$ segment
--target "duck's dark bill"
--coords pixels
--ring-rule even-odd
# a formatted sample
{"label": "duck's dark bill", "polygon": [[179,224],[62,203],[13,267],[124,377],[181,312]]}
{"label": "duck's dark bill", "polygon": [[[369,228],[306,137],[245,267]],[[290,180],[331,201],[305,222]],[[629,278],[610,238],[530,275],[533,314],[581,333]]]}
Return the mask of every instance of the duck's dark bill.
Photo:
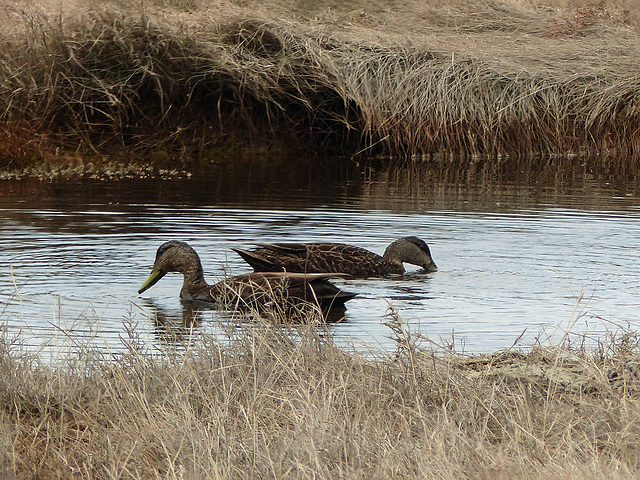
{"label": "duck's dark bill", "polygon": [[151,273],[147,279],[143,284],[138,291],[139,295],[145,291],[157,283],[157,282],[167,273],[154,267]]}
{"label": "duck's dark bill", "polygon": [[425,266],[424,269],[427,272],[435,272],[439,270],[434,262],[431,262],[431,263]]}

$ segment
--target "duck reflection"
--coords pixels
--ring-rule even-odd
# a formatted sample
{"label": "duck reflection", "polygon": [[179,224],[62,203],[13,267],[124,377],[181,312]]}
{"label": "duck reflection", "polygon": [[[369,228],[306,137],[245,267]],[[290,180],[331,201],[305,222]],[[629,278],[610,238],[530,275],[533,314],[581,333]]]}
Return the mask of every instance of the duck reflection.
{"label": "duck reflection", "polygon": [[168,309],[158,304],[151,299],[144,299],[143,304],[149,312],[149,317],[155,328],[154,332],[160,343],[170,345],[183,344],[190,341],[199,334],[200,326],[202,322],[202,309],[192,305],[183,304],[181,311],[174,309]]}
{"label": "duck reflection", "polygon": [[[214,325],[221,327],[227,326],[233,328],[239,324],[256,320],[254,316],[215,309],[210,305],[193,302],[182,302],[182,310],[167,308],[155,302],[151,297],[141,302],[147,312],[148,317],[154,326],[154,332],[160,344],[176,346],[186,344],[200,337],[212,324],[205,319],[206,312],[214,312],[212,320]],[[292,319],[291,324],[299,324],[308,323],[310,318],[318,323],[335,324],[345,321],[347,309],[343,306],[330,309],[322,312],[319,319],[320,311],[316,309],[310,312],[306,312],[305,321],[301,319]],[[268,312],[264,312],[258,320],[273,322],[275,319],[269,318]],[[210,324],[208,328],[204,325]]]}

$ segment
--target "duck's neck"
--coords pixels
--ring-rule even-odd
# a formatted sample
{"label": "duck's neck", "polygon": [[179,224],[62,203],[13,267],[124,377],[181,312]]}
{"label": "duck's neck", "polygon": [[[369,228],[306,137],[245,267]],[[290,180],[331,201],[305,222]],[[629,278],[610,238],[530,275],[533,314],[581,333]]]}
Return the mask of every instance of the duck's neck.
{"label": "duck's neck", "polygon": [[405,271],[402,261],[395,251],[392,243],[385,251],[383,255],[383,260],[393,266],[392,273],[403,274]]}
{"label": "duck's neck", "polygon": [[184,276],[183,286],[179,297],[185,300],[191,300],[198,294],[208,289],[209,287],[205,280],[202,266],[199,260],[192,264],[182,272]]}

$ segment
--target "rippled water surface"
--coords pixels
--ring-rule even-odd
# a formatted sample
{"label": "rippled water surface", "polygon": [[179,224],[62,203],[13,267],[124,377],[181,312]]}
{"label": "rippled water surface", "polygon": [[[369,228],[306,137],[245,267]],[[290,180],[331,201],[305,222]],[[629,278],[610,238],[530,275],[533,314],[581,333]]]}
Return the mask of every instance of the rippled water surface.
{"label": "rippled water surface", "polygon": [[[377,168],[346,161],[311,161],[292,167],[262,161],[229,169],[218,168],[180,179],[49,181],[24,180],[0,182],[0,317],[10,340],[52,356],[89,343],[117,353],[133,328],[138,341],[151,348],[166,342],[194,314],[177,300],[182,278],[172,273],[139,297],[137,290],[150,271],[157,247],[169,238],[187,241],[199,252],[209,281],[250,270],[229,247],[248,247],[258,242],[293,241],[330,241],[350,243],[381,253],[389,243],[400,236],[417,235],[428,243],[440,271],[427,275],[412,268],[404,279],[337,280],[344,289],[359,293],[348,305],[345,320],[330,327],[340,343],[366,349],[392,349],[391,331],[383,323],[391,305],[408,325],[437,345],[467,352],[483,352],[550,341],[593,342],[624,329],[637,330],[640,314],[640,205],[637,176],[607,168],[589,168],[577,162],[561,166],[550,164],[499,168],[483,163],[458,172],[442,164]],[[215,332],[233,320],[216,311],[198,312],[192,335]]]}

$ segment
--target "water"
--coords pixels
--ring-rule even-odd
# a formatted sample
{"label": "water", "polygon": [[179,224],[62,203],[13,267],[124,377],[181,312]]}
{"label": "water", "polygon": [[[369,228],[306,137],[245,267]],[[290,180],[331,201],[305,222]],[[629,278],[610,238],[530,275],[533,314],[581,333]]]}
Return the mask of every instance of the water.
{"label": "water", "polygon": [[459,171],[440,163],[409,167],[374,167],[345,161],[311,160],[292,169],[262,161],[233,168],[196,171],[189,178],[106,181],[64,181],[8,180],[0,183],[0,318],[11,341],[54,360],[89,344],[115,355],[124,348],[122,339],[134,339],[149,350],[176,339],[175,332],[185,338],[211,333],[239,321],[215,310],[195,313],[178,302],[181,276],[171,273],[140,297],[136,291],[147,276],[159,245],[170,238],[188,241],[200,254],[209,282],[250,270],[229,247],[249,247],[255,243],[282,241],[333,241],[355,244],[379,253],[395,238],[412,234],[428,242],[440,271],[428,275],[411,268],[406,278],[336,281],[343,289],[359,293],[348,305],[345,320],[330,327],[341,344],[358,349],[393,350],[390,330],[384,323],[391,306],[414,332],[422,333],[436,347],[477,353],[565,340],[594,343],[616,332],[638,329],[640,298],[640,267],[637,256],[640,239],[640,188],[633,172],[615,171],[609,166],[592,169],[575,160],[563,165],[525,163],[516,169],[481,163]]}

